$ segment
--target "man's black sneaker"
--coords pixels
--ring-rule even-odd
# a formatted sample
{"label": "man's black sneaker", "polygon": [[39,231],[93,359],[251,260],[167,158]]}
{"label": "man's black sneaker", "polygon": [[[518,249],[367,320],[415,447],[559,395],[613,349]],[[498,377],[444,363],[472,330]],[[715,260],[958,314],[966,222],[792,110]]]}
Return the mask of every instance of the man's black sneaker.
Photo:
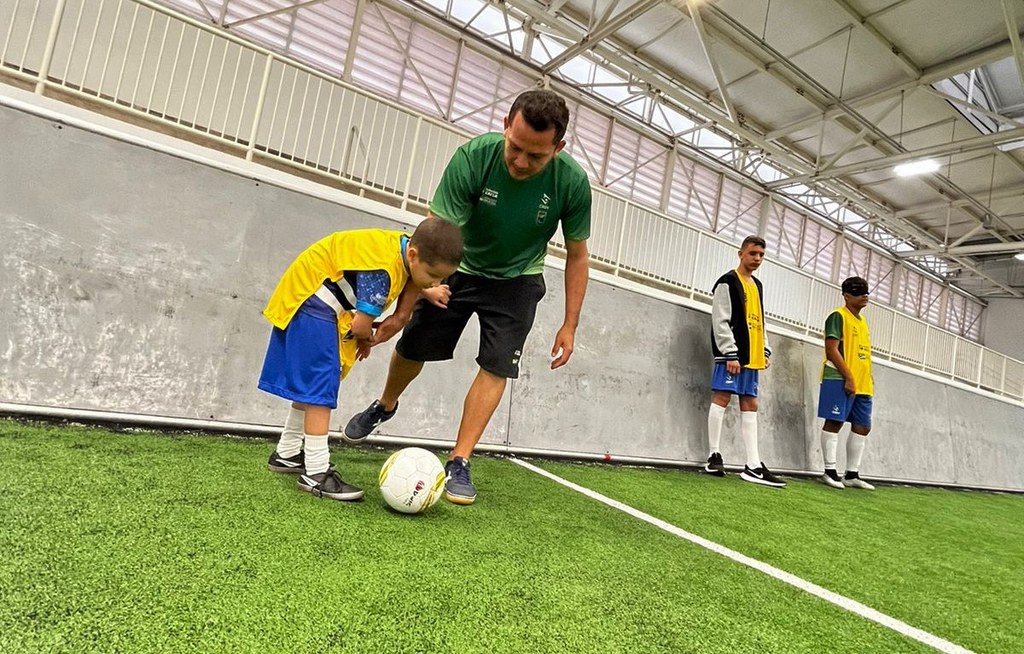
{"label": "man's black sneaker", "polygon": [[476,498],[476,490],[470,478],[470,463],[462,457],[456,457],[445,465],[446,478],[445,489],[445,496],[447,500],[455,504],[468,505],[473,504]]}
{"label": "man's black sneaker", "polygon": [[708,457],[707,464],[700,470],[704,473],[719,477],[723,477],[726,476],[723,459],[721,453],[715,452]]}
{"label": "man's black sneaker", "polygon": [[362,499],[364,491],[343,481],[336,468],[332,464],[326,472],[314,475],[302,474],[298,480],[298,488],[319,497],[343,501],[352,501]]}
{"label": "man's black sneaker", "polygon": [[273,472],[284,473],[302,473],[304,470],[304,452],[302,451],[291,457],[286,458],[279,455],[275,450],[270,456],[268,462],[268,469]]}
{"label": "man's black sneaker", "polygon": [[858,488],[866,490],[874,490],[875,488],[873,485],[865,481],[859,477],[859,473],[855,471],[847,471],[844,476],[843,482],[844,486]]}
{"label": "man's black sneaker", "polygon": [[844,486],[836,470],[834,469],[826,469],[820,480],[823,483],[833,488],[842,489]]}
{"label": "man's black sneaker", "polygon": [[342,435],[344,440],[351,443],[358,443],[363,441],[375,428],[395,415],[398,409],[398,403],[392,411],[387,411],[379,401],[375,400],[367,409],[354,415],[347,424]]}
{"label": "man's black sneaker", "polygon": [[744,471],[739,475],[744,481],[777,488],[783,488],[786,484],[783,480],[771,473],[762,462],[759,467],[752,469],[745,464]]}

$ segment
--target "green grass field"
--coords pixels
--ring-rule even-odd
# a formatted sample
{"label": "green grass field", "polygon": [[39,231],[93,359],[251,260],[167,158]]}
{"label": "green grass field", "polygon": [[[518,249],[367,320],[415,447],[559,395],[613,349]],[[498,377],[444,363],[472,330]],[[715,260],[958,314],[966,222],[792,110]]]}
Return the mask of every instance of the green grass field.
{"label": "green grass field", "polygon": [[[269,474],[265,467],[272,443],[215,436],[130,433],[0,420],[0,440],[6,459],[0,478],[0,652],[815,652],[930,652],[923,644],[615,510],[500,458],[476,457],[473,471],[481,499],[471,508],[442,503],[422,516],[404,516],[385,510],[373,483],[387,450],[334,447],[333,458],[349,481],[369,487],[365,501],[352,504],[321,500],[295,490],[295,476]],[[782,492],[687,472],[534,461],[545,469],[713,541],[763,561],[976,652],[1024,652],[1024,496],[899,487],[838,491],[796,479]]]}

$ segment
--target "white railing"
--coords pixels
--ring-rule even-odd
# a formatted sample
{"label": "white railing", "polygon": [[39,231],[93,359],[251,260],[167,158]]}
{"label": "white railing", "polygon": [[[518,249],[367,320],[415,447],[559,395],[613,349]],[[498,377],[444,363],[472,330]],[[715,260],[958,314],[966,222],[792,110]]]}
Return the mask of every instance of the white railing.
{"label": "white railing", "polygon": [[[345,182],[360,193],[390,199],[401,206],[424,208],[449,156],[469,135],[444,123],[422,115],[147,0],[0,0],[0,73],[33,86],[38,93],[62,92],[163,124],[171,124],[208,143],[233,150],[243,157],[277,160]],[[736,265],[736,244],[596,187],[590,245],[595,264],[619,275],[651,280],[686,297],[707,302],[716,274]],[[875,355],[1018,400],[1024,399],[1024,364],[886,306],[868,306]],[[825,315],[840,301],[839,288],[798,269],[770,260],[760,270],[769,292],[768,318],[808,336],[820,333]]]}

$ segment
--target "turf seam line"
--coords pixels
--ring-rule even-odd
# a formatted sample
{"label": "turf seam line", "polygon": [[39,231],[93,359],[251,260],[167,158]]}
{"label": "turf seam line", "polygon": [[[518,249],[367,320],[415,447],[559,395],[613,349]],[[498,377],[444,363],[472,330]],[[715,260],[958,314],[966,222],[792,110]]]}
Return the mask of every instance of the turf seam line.
{"label": "turf seam line", "polygon": [[758,560],[692,533],[590,489],[579,485],[517,458],[509,458],[511,462],[573,490],[683,539],[749,567],[876,623],[947,654],[974,654],[972,651],[928,632],[915,627],[856,601]]}

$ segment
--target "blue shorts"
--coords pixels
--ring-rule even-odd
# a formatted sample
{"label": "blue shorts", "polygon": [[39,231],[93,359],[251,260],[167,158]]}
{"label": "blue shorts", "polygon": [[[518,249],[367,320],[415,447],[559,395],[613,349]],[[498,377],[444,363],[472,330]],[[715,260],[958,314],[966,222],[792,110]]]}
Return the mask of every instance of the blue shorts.
{"label": "blue shorts", "polygon": [[711,382],[712,391],[721,391],[743,396],[757,397],[759,375],[759,371],[746,368],[741,368],[739,375],[732,375],[728,373],[724,362],[717,362],[714,366]]}
{"label": "blue shorts", "polygon": [[872,401],[872,395],[849,395],[845,392],[843,380],[835,379],[826,379],[821,382],[819,393],[818,417],[838,422],[849,422],[853,425],[871,427]]}
{"label": "blue shorts", "polygon": [[315,296],[301,306],[285,329],[273,328],[258,385],[261,390],[294,402],[336,408],[341,378],[341,369],[337,315]]}

